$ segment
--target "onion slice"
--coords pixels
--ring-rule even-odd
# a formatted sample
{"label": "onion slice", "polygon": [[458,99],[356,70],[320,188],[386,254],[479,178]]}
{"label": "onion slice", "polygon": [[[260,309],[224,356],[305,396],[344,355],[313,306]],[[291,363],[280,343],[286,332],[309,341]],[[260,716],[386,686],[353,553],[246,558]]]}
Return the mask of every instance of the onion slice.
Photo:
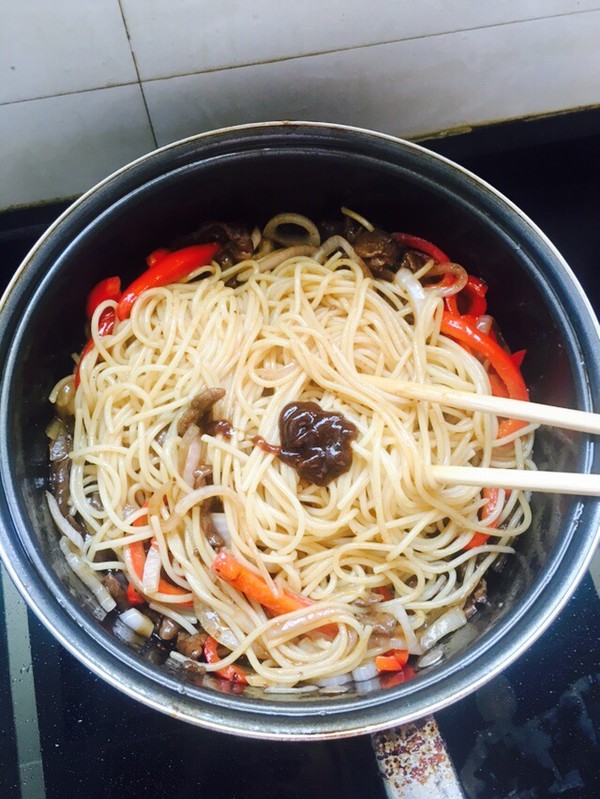
{"label": "onion slice", "polygon": [[135,608],[130,608],[120,614],[120,618],[125,624],[142,637],[149,638],[152,634],[154,630],[154,625],[151,619]]}
{"label": "onion slice", "polygon": [[84,562],[82,558],[71,550],[65,538],[59,540],[59,545],[67,563],[70,568],[76,575],[91,591],[101,606],[106,612],[110,612],[115,609],[116,605],[115,601],[106,588],[98,578],[93,570]]}
{"label": "onion slice", "polygon": [[403,633],[406,640],[406,645],[410,654],[415,655],[419,655],[423,654],[423,649],[416,636],[405,608],[400,599],[395,599],[387,602],[380,603],[377,609],[390,613],[395,617],[402,628]]}
{"label": "onion slice", "polygon": [[467,619],[463,610],[457,607],[452,607],[430,625],[424,632],[421,637],[421,645],[424,651],[431,649],[440,639],[462,627],[467,623]]}
{"label": "onion slice", "polygon": [[83,551],[84,543],[83,538],[79,532],[73,528],[61,513],[57,502],[55,498],[50,492],[46,491],[46,497],[49,510],[54,521],[59,529],[74,545],[80,552]]}

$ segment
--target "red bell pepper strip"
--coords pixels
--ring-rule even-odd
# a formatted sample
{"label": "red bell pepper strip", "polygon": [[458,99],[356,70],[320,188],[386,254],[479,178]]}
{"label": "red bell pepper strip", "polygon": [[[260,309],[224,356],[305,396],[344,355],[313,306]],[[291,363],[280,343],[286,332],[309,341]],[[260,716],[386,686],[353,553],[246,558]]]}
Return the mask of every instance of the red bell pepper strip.
{"label": "red bell pepper strip", "polygon": [[92,288],[87,298],[86,305],[86,317],[91,320],[95,311],[101,303],[110,300],[119,301],[121,297],[121,281],[119,277],[114,276],[105,279],[101,281]]}
{"label": "red bell pepper strip", "polygon": [[[216,671],[215,674],[231,682],[242,684],[247,684],[247,675],[246,671],[239,667],[232,664]],[[220,660],[218,652],[218,642],[210,636],[207,636],[204,646],[204,656],[207,663],[211,664]]]}
{"label": "red bell pepper strip", "polygon": [[166,256],[170,254],[169,250],[164,248],[160,248],[151,252],[146,258],[146,262],[148,267],[150,268],[154,266],[161,260]]}
{"label": "red bell pepper strip", "polygon": [[410,234],[402,233],[393,233],[392,235],[400,245],[412,249],[417,250],[431,257],[437,263],[447,263],[451,260],[439,248],[427,240]]}
{"label": "red bell pepper strip", "polygon": [[522,365],[522,364],[528,350],[523,349],[516,352],[512,353],[510,357],[514,365],[519,369]]}
{"label": "red bell pepper strip", "polygon": [[393,599],[395,594],[394,590],[392,585],[386,585],[382,586],[374,587],[373,592],[382,597],[382,601],[388,601]]}
{"label": "red bell pepper strip", "polygon": [[491,365],[505,385],[510,398],[527,401],[529,397],[527,387],[519,370],[511,360],[511,356],[507,353],[489,336],[478,330],[469,318],[460,317],[444,312],[442,316],[441,331],[490,361]]}
{"label": "red bell pepper strip", "polygon": [[[133,570],[140,581],[142,580],[146,558],[146,554],[143,541],[137,541],[127,544]],[[191,593],[180,586],[175,586],[164,579],[160,578],[157,592],[173,596],[179,596]],[[133,522],[133,526],[142,526],[146,523],[147,515],[138,518]],[[193,602],[186,602],[180,603],[182,607],[193,607]],[[156,540],[153,536],[151,542],[151,546],[155,544]],[[143,507],[147,507],[145,502]]]}
{"label": "red bell pepper strip", "polygon": [[375,657],[375,664],[378,672],[396,672],[402,670],[408,661],[409,657],[409,652],[406,650],[395,649]]}
{"label": "red bell pepper strip", "polygon": [[170,253],[159,259],[137,278],[131,284],[124,292],[117,308],[117,315],[120,320],[128,318],[134,303],[141,293],[152,288],[164,286],[181,280],[189,275],[198,268],[211,262],[221,247],[218,243],[209,243],[207,244],[190,246]]}
{"label": "red bell pepper strip", "polygon": [[212,570],[223,580],[252,600],[257,602],[275,614],[280,615],[296,611],[313,604],[311,600],[288,591],[283,590],[279,595],[275,595],[264,579],[239,562],[231,553],[223,548],[217,555],[211,565]]}
{"label": "red bell pepper strip", "polygon": [[132,606],[141,605],[145,603],[146,601],[142,595],[138,593],[133,584],[129,581],[126,593],[127,599]]}
{"label": "red bell pepper strip", "polygon": [[[476,318],[485,314],[487,310],[487,302],[485,298],[488,288],[487,284],[482,280],[472,275],[468,275],[467,282],[463,288],[459,293],[444,298],[445,310],[454,315],[468,315]],[[461,302],[461,309],[459,309],[459,302]]]}
{"label": "red bell pepper strip", "polygon": [[[96,310],[100,304],[108,300],[119,301],[121,296],[121,282],[119,277],[110,277],[101,281],[93,287],[88,296],[86,303],[86,317],[91,320]],[[103,336],[113,332],[115,320],[115,310],[111,306],[103,310],[100,316],[98,324],[98,335]],[[94,347],[94,342],[91,338],[85,345],[76,368],[74,382],[75,390],[80,385],[80,366],[83,359]]]}

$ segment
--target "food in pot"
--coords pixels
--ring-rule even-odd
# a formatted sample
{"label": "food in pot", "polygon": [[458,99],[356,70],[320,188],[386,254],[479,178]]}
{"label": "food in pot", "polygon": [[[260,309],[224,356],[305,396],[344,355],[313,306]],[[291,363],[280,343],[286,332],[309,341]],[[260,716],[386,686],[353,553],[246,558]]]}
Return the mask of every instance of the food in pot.
{"label": "food in pot", "polygon": [[221,222],[204,225],[174,250],[160,249],[148,255],[148,267],[124,292],[117,277],[93,288],[86,308],[92,332],[73,373],[59,382],[52,393],[57,419],[50,425],[52,486],[49,503],[68,562],[102,604],[142,637],[154,636],[171,656],[229,681],[280,690],[303,690],[316,685],[338,688],[348,681],[392,674],[401,680],[410,657],[418,657],[465,623],[486,602],[485,573],[527,528],[532,516],[524,492],[439,485],[429,472],[431,464],[532,468],[533,425],[410,399],[398,389],[404,380],[525,400],[529,396],[519,368],[524,353],[510,354],[487,310],[487,285],[421,237],[382,231],[346,208],[341,221],[319,225],[297,214],[279,214],[261,230]]}

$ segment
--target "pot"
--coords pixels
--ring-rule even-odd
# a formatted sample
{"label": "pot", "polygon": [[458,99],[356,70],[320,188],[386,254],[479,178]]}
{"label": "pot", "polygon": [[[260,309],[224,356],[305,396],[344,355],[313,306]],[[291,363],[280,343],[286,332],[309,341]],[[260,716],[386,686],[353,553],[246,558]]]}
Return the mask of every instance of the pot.
{"label": "pot", "polygon": [[[100,677],[141,702],[183,720],[218,730],[268,739],[317,739],[371,732],[419,718],[467,695],[500,672],[538,637],[563,607],[589,563],[598,539],[600,508],[598,500],[542,494],[533,497],[533,523],[501,573],[490,575],[489,606],[443,644],[444,659],[388,690],[377,684],[356,684],[343,694],[276,695],[249,688],[242,693],[224,693],[221,681],[189,682],[167,664],[158,661],[151,648],[119,639],[112,617],[104,617],[89,592],[66,567],[43,496],[48,474],[45,428],[52,414],[47,397],[57,379],[72,369],[71,353],[82,348],[85,298],[91,287],[108,274],[120,274],[126,283],[146,254],[211,219],[222,218],[262,222],[281,210],[293,210],[318,219],[348,205],[389,231],[401,228],[430,239],[489,283],[492,308],[508,341],[528,352],[524,372],[533,400],[592,411],[600,391],[600,337],[597,321],[573,273],[543,233],[505,197],[464,169],[412,143],[365,130],[317,123],[265,123],[209,132],[162,148],[117,171],[74,203],[42,237],[24,261],[7,290],[0,307],[0,357],[5,365],[0,402],[0,552],[10,575],[32,609],[62,644]],[[545,429],[537,433],[535,455],[538,467],[595,473],[600,463],[597,445],[589,436]]]}

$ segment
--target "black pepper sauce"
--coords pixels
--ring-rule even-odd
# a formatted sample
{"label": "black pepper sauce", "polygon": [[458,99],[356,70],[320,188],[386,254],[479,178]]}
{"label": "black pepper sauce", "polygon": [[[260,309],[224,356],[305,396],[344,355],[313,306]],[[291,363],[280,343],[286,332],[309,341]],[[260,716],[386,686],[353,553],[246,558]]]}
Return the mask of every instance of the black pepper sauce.
{"label": "black pepper sauce", "polygon": [[339,413],[323,411],[316,402],[293,402],[284,407],[279,418],[279,425],[281,446],[277,447],[270,444],[260,437],[253,438],[253,443],[265,451],[275,454],[285,463],[295,468],[301,478],[320,486],[324,486],[348,470],[352,461],[352,452],[351,443],[356,437],[358,432],[356,426]]}
{"label": "black pepper sauce", "polygon": [[220,434],[227,438],[233,437],[233,428],[230,422],[226,419],[210,420],[204,426],[205,432],[211,436],[215,436]]}

